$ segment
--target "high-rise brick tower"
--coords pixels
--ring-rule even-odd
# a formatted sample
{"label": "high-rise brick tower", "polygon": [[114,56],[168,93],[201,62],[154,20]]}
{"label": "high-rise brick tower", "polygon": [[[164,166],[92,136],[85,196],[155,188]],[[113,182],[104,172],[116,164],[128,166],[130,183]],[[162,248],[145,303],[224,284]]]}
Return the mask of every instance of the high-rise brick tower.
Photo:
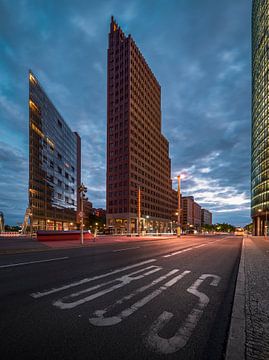
{"label": "high-rise brick tower", "polygon": [[[172,190],[171,169],[169,154],[169,144],[166,138],[161,133],[161,88],[149,66],[131,36],[126,37],[121,29],[112,17],[110,26],[108,56],[107,91],[107,225],[114,229],[118,233],[144,231],[156,231],[160,232],[171,231],[172,219],[177,207],[177,197],[176,192]],[[138,215],[138,197],[139,187],[141,195],[141,211]]]}

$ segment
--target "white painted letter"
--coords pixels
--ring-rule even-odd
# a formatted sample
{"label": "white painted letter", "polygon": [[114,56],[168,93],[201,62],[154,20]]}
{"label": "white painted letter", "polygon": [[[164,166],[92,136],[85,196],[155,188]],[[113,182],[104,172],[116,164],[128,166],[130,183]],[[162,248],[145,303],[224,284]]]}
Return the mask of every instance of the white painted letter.
{"label": "white painted letter", "polygon": [[192,294],[199,298],[199,302],[192,310],[182,325],[177,331],[174,336],[168,339],[162,338],[158,334],[161,330],[169,321],[174,315],[172,313],[164,311],[151,326],[145,341],[146,342],[146,346],[157,353],[168,354],[174,353],[185,346],[202,315],[205,308],[208,304],[209,300],[208,296],[198,290],[198,288],[204,280],[210,277],[214,279],[210,283],[211,286],[218,286],[220,281],[220,277],[216,275],[208,274],[203,274],[200,278],[195,281],[193,285],[188,288],[187,291]]}

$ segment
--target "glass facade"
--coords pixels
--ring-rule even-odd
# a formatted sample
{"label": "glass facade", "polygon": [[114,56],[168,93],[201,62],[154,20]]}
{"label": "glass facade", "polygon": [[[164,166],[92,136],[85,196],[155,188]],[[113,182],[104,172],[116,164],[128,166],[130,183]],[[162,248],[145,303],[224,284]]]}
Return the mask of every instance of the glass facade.
{"label": "glass facade", "polygon": [[251,214],[254,221],[254,231],[255,235],[261,235],[267,232],[267,212],[269,208],[269,130],[268,124],[269,118],[269,28],[269,0],[253,0],[252,19],[252,141],[251,174]]}
{"label": "glass facade", "polygon": [[34,230],[66,230],[76,228],[77,210],[77,188],[80,181],[81,162],[80,145],[80,138],[78,134],[71,131],[40,85],[35,76],[30,71],[29,76],[29,206],[31,210],[31,219]]}

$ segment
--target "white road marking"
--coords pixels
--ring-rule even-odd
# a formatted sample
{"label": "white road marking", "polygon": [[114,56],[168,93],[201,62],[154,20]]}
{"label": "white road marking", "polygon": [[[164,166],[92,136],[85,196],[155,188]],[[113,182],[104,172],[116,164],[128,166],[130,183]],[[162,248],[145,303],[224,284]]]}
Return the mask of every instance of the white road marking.
{"label": "white road marking", "polygon": [[[133,281],[141,279],[151,274],[161,270],[163,268],[156,266],[151,266],[144,268],[123,276],[119,278],[115,279],[109,281],[78,292],[65,297],[54,302],[53,305],[58,307],[61,309],[70,309],[82,304],[89,302],[97,298],[102,296],[115,290],[123,287],[127,285]],[[91,291],[109,284],[113,283],[115,282],[120,282],[116,284],[106,289],[105,289],[81,299],[71,302],[65,302],[80,295]],[[136,276],[132,276],[142,272],[144,273]],[[143,272],[147,270],[150,271]]]}
{"label": "white road marking", "polygon": [[[184,252],[190,251],[194,249],[199,248],[210,244],[213,242],[208,242],[210,243],[200,244],[202,245],[193,246],[189,248],[183,249],[169,254],[162,256],[165,258],[166,258],[180,254]],[[219,241],[218,239],[217,241]],[[215,240],[214,242],[216,242]]]}
{"label": "white road marking", "polygon": [[137,249],[141,247],[128,247],[130,248],[126,248],[115,250],[112,251],[114,252],[118,252],[130,250]]}
{"label": "white road marking", "polygon": [[189,248],[185,249],[184,249],[174,252],[170,254],[165,255],[162,257],[167,258],[175,255],[179,255],[178,254],[192,250],[194,247]]}
{"label": "white road marking", "polygon": [[34,261],[19,263],[10,264],[6,265],[1,265],[0,268],[6,268],[20,266],[33,264],[40,263],[49,262],[53,261],[69,259],[69,257],[61,257],[59,258],[55,258],[43,260]]}
{"label": "white road marking", "polygon": [[199,302],[191,311],[181,326],[176,332],[174,336],[168,339],[162,337],[158,335],[158,334],[170,320],[174,316],[172,313],[165,311],[157,318],[151,326],[147,335],[145,342],[147,347],[154,351],[158,353],[165,354],[171,354],[176,352],[180,349],[184,347],[188,341],[192,333],[199,321],[202,315],[205,308],[208,304],[209,300],[208,296],[198,290],[198,288],[204,280],[210,277],[214,279],[210,283],[211,286],[218,286],[221,278],[219,276],[210,274],[203,274],[200,278],[195,281],[193,285],[192,285],[186,290],[192,294],[199,298]]}
{"label": "white road marking", "polygon": [[[89,319],[90,323],[96,326],[109,326],[117,324],[123,320],[131,315],[140,308],[147,304],[149,302],[164,291],[175,284],[186,275],[190,273],[190,271],[184,271],[184,272],[176,276],[160,287],[151,293],[124,310],[122,312],[115,316],[104,318],[104,314],[109,310],[114,307],[113,305],[103,310],[98,310],[94,313],[97,316]],[[144,291],[154,285],[170,276],[179,271],[178,269],[174,269],[165,275],[157,279],[150,284],[144,286],[137,290],[133,293],[124,297],[116,302],[115,306],[124,302],[124,301],[128,300],[139,293]]]}
{"label": "white road marking", "polygon": [[38,298],[52,294],[56,292],[62,291],[73,287],[77,286],[96,280],[116,274],[130,269],[150,263],[154,262],[157,260],[155,259],[152,259],[145,261],[121,268],[101,275],[95,276],[91,278],[86,278],[79,281],[75,282],[56,288],[52,288],[52,289],[41,292],[34,293],[30,294],[33,298]]}

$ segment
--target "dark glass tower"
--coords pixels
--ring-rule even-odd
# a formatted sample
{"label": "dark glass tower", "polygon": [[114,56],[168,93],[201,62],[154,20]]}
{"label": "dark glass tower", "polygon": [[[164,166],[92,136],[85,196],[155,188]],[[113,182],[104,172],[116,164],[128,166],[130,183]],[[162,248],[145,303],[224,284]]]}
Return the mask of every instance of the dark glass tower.
{"label": "dark glass tower", "polygon": [[72,132],[50,100],[42,88],[39,82],[32,72],[29,72],[29,206],[32,214],[30,219],[35,230],[42,230],[46,229],[53,230],[66,230],[76,228],[77,216],[77,189],[80,182],[81,162],[80,137],[77,133]]}
{"label": "dark glass tower", "polygon": [[253,219],[254,231],[254,235],[262,235],[267,232],[267,221],[269,206],[269,22],[268,18],[269,6],[269,0],[254,0],[252,12],[252,139],[251,174],[251,215]]}
{"label": "dark glass tower", "polygon": [[[172,190],[171,169],[169,154],[169,143],[162,133],[161,128],[161,87],[136,44],[130,35],[126,36],[112,17],[110,26],[108,56],[107,103],[107,226],[111,226],[118,232],[134,232],[138,230],[138,223],[140,218],[139,229],[162,232],[170,230],[172,215],[177,209],[177,194]],[[139,187],[141,196],[141,218],[138,214],[138,198]]]}

